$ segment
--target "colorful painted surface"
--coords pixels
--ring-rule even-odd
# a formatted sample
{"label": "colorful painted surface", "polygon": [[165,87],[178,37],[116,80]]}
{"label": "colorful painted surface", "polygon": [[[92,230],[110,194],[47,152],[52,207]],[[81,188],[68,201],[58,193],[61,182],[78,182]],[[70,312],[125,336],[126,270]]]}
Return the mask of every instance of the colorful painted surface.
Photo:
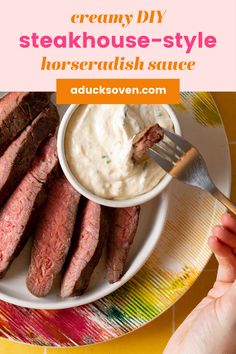
{"label": "colorful painted surface", "polygon": [[[103,342],[133,331],[161,314],[180,298],[196,279],[205,265],[210,255],[206,242],[212,225],[218,221],[223,210],[221,206],[205,194],[197,190],[190,189],[175,182],[172,186],[171,208],[165,230],[157,247],[151,258],[136,276],[123,287],[111,295],[92,304],[72,309],[56,311],[48,311],[24,309],[2,302],[0,304],[0,335],[5,338],[13,339],[27,343],[42,345],[59,346],[72,346]],[[181,105],[177,110],[185,136],[193,139],[200,136],[205,150],[207,146],[207,140],[211,139],[215,152],[222,156],[226,156],[227,152],[225,134],[218,115],[216,120],[215,112],[202,122],[202,112],[208,112],[212,104],[211,97],[207,94],[202,94],[200,114],[195,107],[200,98],[193,94],[183,94]]]}

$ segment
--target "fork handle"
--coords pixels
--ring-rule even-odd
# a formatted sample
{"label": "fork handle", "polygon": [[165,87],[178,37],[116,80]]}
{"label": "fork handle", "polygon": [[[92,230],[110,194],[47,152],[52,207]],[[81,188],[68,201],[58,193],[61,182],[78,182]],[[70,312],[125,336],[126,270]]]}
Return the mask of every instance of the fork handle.
{"label": "fork handle", "polygon": [[227,208],[232,214],[236,216],[236,205],[228,198],[219,190],[215,187],[211,192],[211,194]]}

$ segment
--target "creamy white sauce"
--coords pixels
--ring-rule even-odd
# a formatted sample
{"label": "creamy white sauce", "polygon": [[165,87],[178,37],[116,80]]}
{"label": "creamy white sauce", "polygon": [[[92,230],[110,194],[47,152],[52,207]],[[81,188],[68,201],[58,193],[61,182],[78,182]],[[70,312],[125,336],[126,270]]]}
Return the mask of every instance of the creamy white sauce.
{"label": "creamy white sauce", "polygon": [[109,199],[127,199],[147,192],[154,188],[164,176],[165,172],[150,158],[139,163],[134,164],[131,158],[132,152],[132,144],[134,136],[148,126],[155,123],[170,130],[173,130],[173,124],[166,110],[160,105],[145,105],[102,104],[98,105],[80,105],[77,110],[73,113],[67,128],[65,138],[65,152],[67,161],[72,173],[81,184],[88,190],[96,195]]}

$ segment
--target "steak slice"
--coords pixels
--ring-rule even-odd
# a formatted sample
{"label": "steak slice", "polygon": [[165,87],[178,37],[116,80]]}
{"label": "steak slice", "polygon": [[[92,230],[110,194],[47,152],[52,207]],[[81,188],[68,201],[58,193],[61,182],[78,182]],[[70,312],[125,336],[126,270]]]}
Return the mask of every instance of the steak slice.
{"label": "steak slice", "polygon": [[47,186],[51,183],[54,176],[58,169],[58,162],[56,146],[56,140],[55,136],[45,142],[38,155],[34,160],[31,168],[22,180],[0,212],[0,276],[4,275],[13,260],[19,253],[25,244],[32,232],[38,219],[42,205],[46,199],[47,195]]}
{"label": "steak slice", "polygon": [[50,192],[46,203],[42,213],[42,217],[37,227],[32,249],[31,260],[26,283],[29,290],[32,294],[39,297],[46,296],[49,292],[52,286],[54,278],[61,270],[68,252],[74,228],[80,195],[70,184],[64,176],[62,176],[56,180]]}
{"label": "steak slice", "polygon": [[44,92],[12,92],[0,99],[0,157],[6,149],[17,135],[48,105],[50,97],[48,93]]}
{"label": "steak slice", "polygon": [[20,135],[17,139],[12,142],[0,159],[0,206],[2,205],[16,187],[29,168],[38,148],[42,141],[46,139],[49,135],[54,133],[59,122],[59,116],[56,108],[52,103],[46,107]]}
{"label": "steak slice", "polygon": [[164,133],[162,128],[157,124],[148,127],[144,130],[137,134],[133,142],[133,151],[132,158],[135,162],[136,161],[142,158],[145,153],[146,149],[151,147],[156,143],[157,143],[164,138]]}
{"label": "steak slice", "polygon": [[124,268],[125,263],[127,258],[130,247],[132,243],[137,230],[140,211],[140,206],[134,206],[136,207],[119,208],[113,209],[115,210],[110,209],[110,233],[108,241],[107,260],[107,274],[109,283],[114,283],[120,279],[123,274]]}
{"label": "steak slice", "polygon": [[[89,200],[86,200],[79,222],[75,230],[73,242],[72,253],[69,258],[65,272],[62,280],[61,289],[61,297],[65,298],[72,295],[81,295],[87,287],[92,274],[101,257],[103,246],[107,233],[107,228],[105,216],[103,211],[106,211],[101,206]],[[101,212],[103,215],[101,218]]]}

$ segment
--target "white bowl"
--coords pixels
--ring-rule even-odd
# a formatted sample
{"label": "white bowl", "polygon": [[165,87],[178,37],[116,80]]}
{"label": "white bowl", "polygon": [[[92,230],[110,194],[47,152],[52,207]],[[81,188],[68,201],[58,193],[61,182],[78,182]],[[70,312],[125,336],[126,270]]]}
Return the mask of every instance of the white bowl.
{"label": "white bowl", "polygon": [[[128,207],[142,204],[152,199],[157,196],[165,189],[172,179],[170,175],[166,174],[161,180],[153,189],[148,192],[138,196],[132,198],[120,200],[115,200],[103,198],[94,194],[87,189],[80,183],[78,181],[71,171],[67,162],[65,153],[64,144],[65,135],[67,127],[73,113],[79,105],[74,105],[69,106],[63,117],[59,127],[57,144],[59,160],[63,171],[68,180],[77,191],[87,198],[99,204],[110,207]],[[179,123],[177,118],[174,112],[169,105],[162,104],[163,108],[167,111],[173,123],[175,132],[181,136],[181,131]]]}

